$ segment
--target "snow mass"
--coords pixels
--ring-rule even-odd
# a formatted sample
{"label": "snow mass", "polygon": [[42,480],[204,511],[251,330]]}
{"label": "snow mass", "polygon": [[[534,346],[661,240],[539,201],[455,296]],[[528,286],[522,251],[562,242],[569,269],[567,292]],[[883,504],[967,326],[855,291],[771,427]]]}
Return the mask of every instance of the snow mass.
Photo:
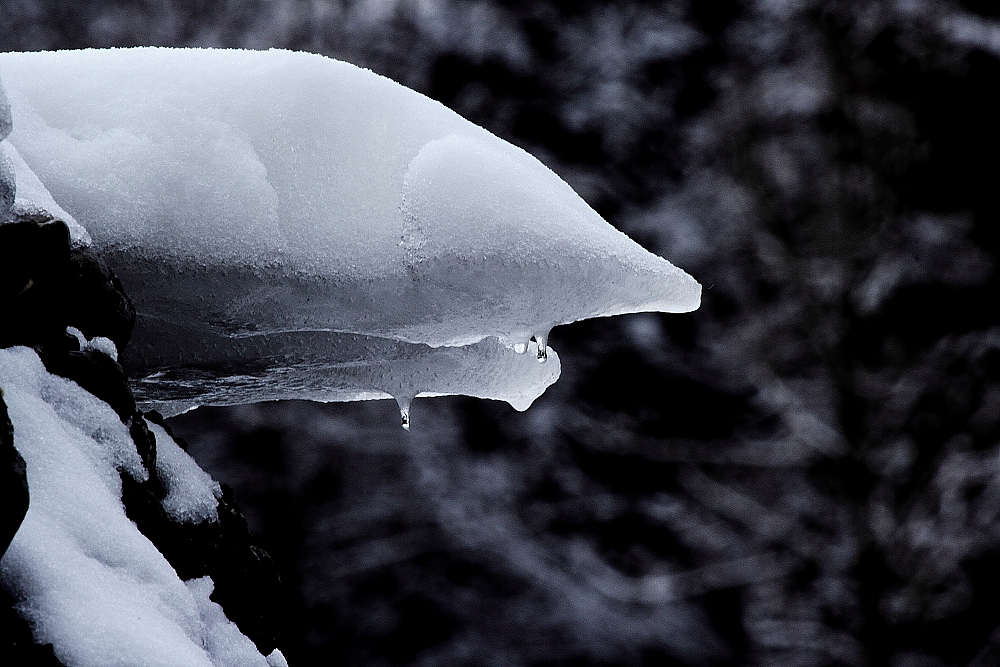
{"label": "snow mass", "polygon": [[9,162],[25,163],[16,176],[50,212],[70,225],[75,243],[92,242],[119,277],[139,312],[136,330],[122,360],[144,405],[171,415],[200,404],[227,404],[284,398],[347,400],[394,396],[403,408],[417,394],[463,394],[504,400],[523,410],[558,377],[557,363],[528,363],[528,357],[547,358],[546,335],[553,326],[591,317],[643,311],[682,312],[698,307],[701,287],[689,275],[636,244],[603,220],[567,184],[528,153],[473,125],[441,104],[369,71],[318,55],[285,51],[140,48],[0,54],[0,72],[9,97],[13,128],[3,146]]}
{"label": "snow mass", "polygon": [[[545,341],[552,326],[589,317],[643,311],[681,312],[698,307],[701,288],[689,275],[634,243],[600,218],[569,186],[530,155],[473,125],[434,101],[368,71],[305,53],[141,48],[135,49],[0,54],[0,222],[58,219],[67,224],[73,246],[93,246],[120,277],[139,314],[129,347],[68,328],[81,347],[121,360],[137,382],[135,394],[144,405],[172,415],[194,406],[292,398],[347,400],[395,396],[407,426],[409,401],[418,394],[463,394],[505,400],[524,410],[559,376],[559,361]],[[31,499],[27,515],[0,563],[0,576],[40,643],[49,643],[66,666],[285,667],[280,650],[264,658],[210,597],[214,586],[209,576],[182,582],[165,558],[125,515],[121,473],[140,481],[150,477],[127,430],[113,409],[71,381],[48,373],[34,350],[17,347],[0,350],[0,384],[29,480]],[[221,489],[157,424],[146,423],[156,442],[156,476],[164,485],[163,509],[177,522],[217,521]]]}

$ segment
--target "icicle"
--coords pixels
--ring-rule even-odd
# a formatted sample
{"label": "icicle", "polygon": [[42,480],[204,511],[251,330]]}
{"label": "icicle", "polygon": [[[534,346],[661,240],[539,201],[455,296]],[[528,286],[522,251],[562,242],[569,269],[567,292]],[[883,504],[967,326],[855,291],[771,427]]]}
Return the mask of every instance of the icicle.
{"label": "icicle", "polygon": [[533,337],[537,345],[537,358],[540,363],[544,363],[548,359],[547,346],[547,333],[545,334],[537,334]]}
{"label": "icicle", "polygon": [[399,408],[401,421],[401,425],[404,430],[410,430],[410,407],[413,396],[396,396],[395,399]]}

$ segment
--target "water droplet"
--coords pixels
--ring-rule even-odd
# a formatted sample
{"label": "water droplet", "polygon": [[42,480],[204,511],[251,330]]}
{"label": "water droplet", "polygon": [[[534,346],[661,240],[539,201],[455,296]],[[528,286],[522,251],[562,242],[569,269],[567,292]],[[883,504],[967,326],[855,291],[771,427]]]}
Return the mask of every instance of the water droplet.
{"label": "water droplet", "polygon": [[515,343],[513,347],[516,354],[523,354],[527,351],[527,347],[528,347],[527,343]]}
{"label": "water droplet", "polygon": [[401,426],[406,430],[410,430],[410,407],[413,396],[409,395],[410,396],[398,396],[394,397],[398,405],[400,414]]}
{"label": "water droplet", "polygon": [[537,344],[537,359],[540,363],[544,363],[547,359],[548,356],[547,351],[547,338],[545,334],[539,335],[535,334],[534,338]]}

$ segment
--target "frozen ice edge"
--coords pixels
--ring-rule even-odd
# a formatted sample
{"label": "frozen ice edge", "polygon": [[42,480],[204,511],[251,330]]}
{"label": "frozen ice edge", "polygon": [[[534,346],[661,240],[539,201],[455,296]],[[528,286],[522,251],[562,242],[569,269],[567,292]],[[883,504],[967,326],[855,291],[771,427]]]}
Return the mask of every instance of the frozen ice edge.
{"label": "frozen ice edge", "polygon": [[0,70],[8,90],[14,124],[8,142],[70,216],[81,222],[136,304],[140,320],[132,343],[123,353],[123,364],[138,381],[140,400],[172,413],[194,405],[239,403],[290,397],[345,401],[392,394],[403,408],[414,395],[460,393],[505,400],[523,410],[558,376],[558,363],[528,365],[517,353],[533,338],[544,342],[552,326],[590,317],[642,311],[680,312],[698,307],[701,287],[687,274],[638,246],[599,217],[568,185],[527,153],[478,128],[436,102],[373,73],[317,55],[280,51],[139,48],[64,52],[0,54]]}

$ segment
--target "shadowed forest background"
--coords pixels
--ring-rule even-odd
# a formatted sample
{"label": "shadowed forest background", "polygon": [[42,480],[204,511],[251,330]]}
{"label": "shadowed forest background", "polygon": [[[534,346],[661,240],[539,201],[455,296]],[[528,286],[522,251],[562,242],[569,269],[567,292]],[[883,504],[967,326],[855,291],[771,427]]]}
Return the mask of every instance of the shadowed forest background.
{"label": "shadowed forest background", "polygon": [[292,665],[529,666],[796,665],[989,666],[1000,664],[1000,197],[1000,5],[990,0],[681,0],[612,2],[553,0],[225,0],[4,0],[0,5],[0,51],[153,45],[300,49],[348,60],[421,91],[539,158],[564,178],[612,224],[696,277],[705,287],[702,309],[686,315],[635,315],[560,327],[550,337],[563,362],[563,378],[524,414],[498,403],[460,398],[417,399],[410,433],[401,430],[393,401],[324,405],[299,402],[198,410],[169,421],[204,468],[232,487],[258,541],[275,559],[288,589],[280,646]]}

